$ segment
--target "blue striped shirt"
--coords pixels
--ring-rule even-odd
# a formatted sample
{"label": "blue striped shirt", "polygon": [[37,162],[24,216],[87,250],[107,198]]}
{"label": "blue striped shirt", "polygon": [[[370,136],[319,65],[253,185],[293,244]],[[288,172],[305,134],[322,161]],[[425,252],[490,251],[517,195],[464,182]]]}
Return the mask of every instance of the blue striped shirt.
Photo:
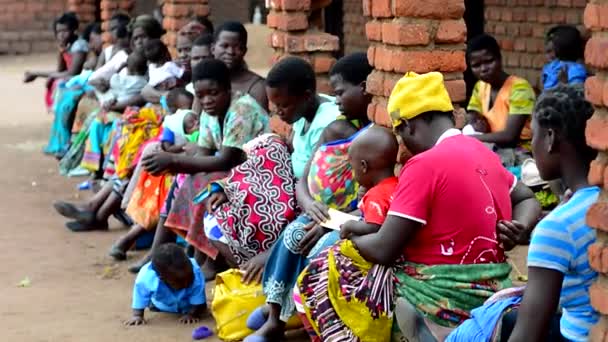
{"label": "blue striped shirt", "polygon": [[545,217],[535,228],[531,241],[528,254],[528,267],[537,267],[555,270],[564,273],[564,278],[560,298],[560,306],[563,312],[560,324],[561,332],[563,336],[573,341],[586,341],[590,328],[598,319],[598,313],[591,307],[588,290],[591,284],[597,277],[597,273],[590,268],[587,251],[589,246],[596,241],[596,232],[585,224],[585,217],[588,209],[597,199],[600,191],[599,187],[587,187],[577,191],[568,202],[558,207]]}

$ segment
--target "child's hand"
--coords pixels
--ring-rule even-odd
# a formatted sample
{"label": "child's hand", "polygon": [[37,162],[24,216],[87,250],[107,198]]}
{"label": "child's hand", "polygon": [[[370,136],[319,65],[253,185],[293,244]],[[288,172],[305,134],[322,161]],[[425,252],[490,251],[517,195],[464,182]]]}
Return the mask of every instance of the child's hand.
{"label": "child's hand", "polygon": [[116,99],[112,99],[112,100],[107,101],[103,103],[102,109],[107,112],[110,111],[117,102]]}
{"label": "child's hand", "polygon": [[148,324],[142,316],[133,316],[132,318],[124,322],[124,325],[129,326],[136,326]]}
{"label": "child's hand", "polygon": [[343,224],[340,228],[340,238],[343,239],[349,239],[350,237],[360,235],[358,232],[357,225],[358,221],[352,220]]}
{"label": "child's hand", "polygon": [[185,325],[197,323],[201,320],[199,318],[194,316],[190,314],[185,314],[187,315],[182,316],[179,320],[180,323]]}
{"label": "child's hand", "polygon": [[319,224],[324,222],[330,219],[328,209],[325,205],[321,203],[316,201],[312,201],[305,209],[307,215],[317,223]]}
{"label": "child's hand", "polygon": [[249,284],[254,281],[257,285],[261,283],[264,269],[267,258],[267,253],[260,253],[251,259],[241,267],[243,274],[242,280],[244,284]]}
{"label": "child's hand", "polygon": [[227,202],[228,202],[228,198],[224,192],[216,192],[218,193],[213,193],[207,200],[207,211],[208,213],[212,213],[223,204]]}

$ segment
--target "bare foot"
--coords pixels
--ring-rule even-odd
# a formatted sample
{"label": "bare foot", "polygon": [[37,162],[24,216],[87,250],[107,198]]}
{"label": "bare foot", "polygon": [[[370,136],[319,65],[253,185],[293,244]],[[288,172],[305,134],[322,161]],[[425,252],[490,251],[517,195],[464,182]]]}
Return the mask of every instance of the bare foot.
{"label": "bare foot", "polygon": [[135,274],[139,273],[140,269],[146,264],[151,261],[151,255],[148,253],[139,261],[129,266],[128,269],[129,272]]}
{"label": "bare foot", "polygon": [[[269,318],[263,326],[258,330],[251,336],[257,336],[261,338],[266,341],[279,341],[283,339],[285,331],[285,322],[280,321],[275,319]],[[259,340],[254,337],[249,340]]]}

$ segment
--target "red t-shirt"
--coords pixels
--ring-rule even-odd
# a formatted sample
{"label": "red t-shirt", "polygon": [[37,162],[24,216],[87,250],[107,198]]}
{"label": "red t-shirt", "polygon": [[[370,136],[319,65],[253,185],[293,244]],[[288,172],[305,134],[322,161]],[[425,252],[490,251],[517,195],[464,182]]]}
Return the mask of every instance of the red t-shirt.
{"label": "red t-shirt", "polygon": [[455,130],[449,130],[444,134],[435,147],[410,159],[402,170],[389,214],[423,223],[422,227],[405,246],[404,255],[407,261],[428,265],[447,264],[468,264],[505,262],[504,252],[497,240],[496,224],[500,220],[512,220],[512,211],[510,193],[516,184],[516,178],[503,167],[498,156],[474,138],[460,134]]}
{"label": "red t-shirt", "polygon": [[369,190],[366,193],[361,200],[359,207],[363,215],[363,218],[366,223],[381,225],[383,224],[386,218],[393,199],[393,195],[398,183],[398,177],[390,177],[385,179]]}

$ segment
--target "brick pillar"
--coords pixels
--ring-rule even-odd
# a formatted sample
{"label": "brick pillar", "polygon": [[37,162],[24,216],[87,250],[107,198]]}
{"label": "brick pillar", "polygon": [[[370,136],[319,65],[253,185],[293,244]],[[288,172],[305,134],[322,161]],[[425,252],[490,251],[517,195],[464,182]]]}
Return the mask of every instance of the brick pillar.
{"label": "brick pillar", "polygon": [[[366,25],[366,34],[371,43],[368,49],[368,59],[375,70],[368,78],[366,91],[375,96],[368,108],[368,115],[371,120],[385,126],[390,126],[390,120],[386,110],[388,97],[396,82],[408,71],[423,73],[438,71],[444,74],[446,87],[453,101],[458,102],[465,101],[466,89],[462,74],[466,70],[465,54],[466,26],[462,18],[465,8],[463,0],[363,0],[363,14],[372,18]],[[462,124],[463,117],[457,117],[458,124]]]}
{"label": "brick pillar", "polygon": [[164,16],[163,26],[167,33],[163,38],[164,41],[168,46],[173,56],[175,56],[175,49],[177,37],[177,32],[195,16],[202,16],[207,17],[211,11],[207,0],[164,0],[163,13]]}
{"label": "brick pillar", "polygon": [[[102,0],[100,5],[101,9],[102,28],[104,32],[103,36],[104,42],[110,42],[110,33],[106,31],[108,31],[110,18],[117,12],[121,12],[130,13],[135,5],[135,0]],[[78,1],[83,1],[81,0],[75,0]]]}
{"label": "brick pillar", "polygon": [[68,10],[76,13],[79,19],[82,26],[81,29],[87,24],[92,22],[96,20],[95,15],[97,9],[95,0],[68,0]]}
{"label": "brick pillar", "polygon": [[588,145],[599,151],[597,159],[592,162],[589,177],[589,182],[594,185],[603,186],[602,194],[597,203],[592,206],[587,214],[587,224],[597,230],[597,241],[589,249],[589,256],[591,267],[600,273],[598,279],[590,289],[590,296],[593,307],[602,314],[601,321],[593,328],[589,341],[608,341],[608,167],[608,56],[605,51],[608,44],[608,20],[608,0],[595,0],[587,5],[584,15],[584,23],[587,28],[592,31],[592,36],[586,47],[585,56],[586,64],[596,71],[596,75],[589,78],[585,84],[587,99],[596,106],[596,111],[593,117],[587,122],[586,135]]}
{"label": "brick pillar", "polygon": [[322,31],[322,24],[315,27],[310,15],[319,15],[329,2],[324,0],[270,0],[271,8],[267,18],[267,25],[273,29],[269,41],[275,52],[271,62],[273,64],[285,56],[296,56],[308,60],[313,66],[317,76],[317,91],[324,93],[332,93],[327,74],[336,60],[333,55],[339,48],[339,38]]}

